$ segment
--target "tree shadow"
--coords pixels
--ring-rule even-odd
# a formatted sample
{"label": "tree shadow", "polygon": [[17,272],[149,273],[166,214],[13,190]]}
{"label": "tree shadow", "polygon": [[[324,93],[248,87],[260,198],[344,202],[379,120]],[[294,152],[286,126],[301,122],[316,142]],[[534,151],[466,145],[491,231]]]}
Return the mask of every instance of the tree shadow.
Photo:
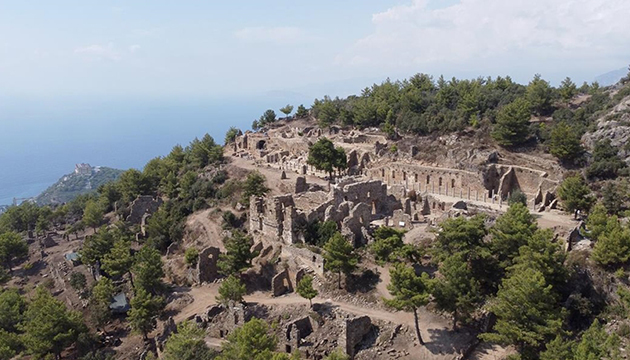
{"label": "tree shadow", "polygon": [[449,329],[429,329],[428,332],[432,341],[426,342],[425,346],[432,354],[459,354],[471,340],[472,340],[476,337],[467,329],[461,328],[456,331]]}
{"label": "tree shadow", "polygon": [[355,348],[355,354],[362,350],[370,349],[374,347],[379,337],[381,332],[379,327],[373,324],[370,331],[365,335],[361,341]]}
{"label": "tree shadow", "polygon": [[353,274],[349,275],[346,279],[346,290],[350,293],[366,293],[370,292],[375,289],[377,285],[381,280],[379,274],[370,269],[364,271],[359,275]]}

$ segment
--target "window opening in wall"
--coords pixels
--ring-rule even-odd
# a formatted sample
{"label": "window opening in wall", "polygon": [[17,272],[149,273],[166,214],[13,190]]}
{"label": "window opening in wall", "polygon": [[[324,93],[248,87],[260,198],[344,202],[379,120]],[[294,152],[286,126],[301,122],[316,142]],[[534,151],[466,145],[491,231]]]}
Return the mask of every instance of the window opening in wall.
{"label": "window opening in wall", "polygon": [[451,182],[451,187],[454,188],[455,186],[455,179],[452,179]]}
{"label": "window opening in wall", "polygon": [[381,175],[384,179],[385,175],[385,169],[381,169]]}
{"label": "window opening in wall", "polygon": [[405,171],[403,171],[403,180],[407,181],[405,180],[407,180],[407,176],[405,175],[407,175]]}
{"label": "window opening in wall", "polygon": [[395,179],[395,170],[392,170],[392,176],[391,174],[392,179]]}
{"label": "window opening in wall", "polygon": [[426,184],[429,184],[430,182],[430,175],[427,175],[426,178]]}
{"label": "window opening in wall", "polygon": [[442,186],[443,184],[441,176],[439,179],[439,186]]}
{"label": "window opening in wall", "polygon": [[414,174],[414,180],[417,184],[418,180],[418,174]]}

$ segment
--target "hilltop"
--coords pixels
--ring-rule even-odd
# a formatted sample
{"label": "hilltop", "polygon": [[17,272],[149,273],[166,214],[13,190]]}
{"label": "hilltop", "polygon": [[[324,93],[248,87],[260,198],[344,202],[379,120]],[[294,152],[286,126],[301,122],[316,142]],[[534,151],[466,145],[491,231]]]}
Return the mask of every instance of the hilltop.
{"label": "hilltop", "polygon": [[78,196],[96,191],[100,186],[118,179],[123,172],[122,170],[99,166],[93,167],[88,164],[77,164],[74,172],[65,175],[35,198],[36,203],[40,205],[59,204],[65,203],[72,200]]}
{"label": "hilltop", "polygon": [[[537,75],[527,87],[505,79],[447,80],[418,75],[405,82],[386,81],[354,97],[316,100],[312,108],[285,106],[280,120],[271,109],[253,124],[256,131],[229,130],[223,147],[208,134],[147,163],[141,172],[132,168],[98,190],[62,205],[37,207],[31,203],[10,207],[0,218],[0,237],[8,251],[0,268],[1,282],[20,291],[0,293],[0,305],[24,304],[4,331],[17,340],[7,344],[7,354],[57,355],[66,358],[112,358],[212,359],[213,349],[223,352],[219,359],[249,359],[229,353],[244,338],[269,338],[268,359],[333,359],[335,350],[354,360],[428,360],[477,359],[542,359],[561,351],[561,359],[612,358],[618,350],[625,358],[630,340],[630,240],[628,188],[630,150],[623,145],[630,139],[630,78],[612,87],[584,84],[579,88],[568,79],[555,89]],[[65,320],[67,336],[59,344],[39,346],[31,338],[47,340],[57,334],[38,334],[39,327],[50,326],[54,317]],[[82,164],[63,183],[104,171]],[[191,342],[203,356],[186,356],[187,343]],[[42,305],[54,305],[55,317],[41,315]]]}

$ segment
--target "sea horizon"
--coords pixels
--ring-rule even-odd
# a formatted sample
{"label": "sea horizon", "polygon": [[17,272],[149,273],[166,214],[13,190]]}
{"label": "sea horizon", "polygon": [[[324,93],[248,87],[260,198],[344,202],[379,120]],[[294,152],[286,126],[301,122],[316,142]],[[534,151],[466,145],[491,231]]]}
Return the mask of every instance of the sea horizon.
{"label": "sea horizon", "polygon": [[251,128],[251,122],[258,117],[268,108],[280,108],[284,102],[256,98],[252,99],[212,100],[203,99],[185,100],[86,100],[74,103],[56,103],[52,101],[8,100],[0,100],[0,121],[4,130],[0,132],[0,205],[11,205],[14,198],[34,198],[63,176],[72,172],[76,164],[85,163],[124,170],[132,168],[141,169],[152,158],[167,155],[175,144],[186,146],[190,141],[207,133],[211,135],[217,143],[223,144],[225,132],[232,125],[244,130]]}

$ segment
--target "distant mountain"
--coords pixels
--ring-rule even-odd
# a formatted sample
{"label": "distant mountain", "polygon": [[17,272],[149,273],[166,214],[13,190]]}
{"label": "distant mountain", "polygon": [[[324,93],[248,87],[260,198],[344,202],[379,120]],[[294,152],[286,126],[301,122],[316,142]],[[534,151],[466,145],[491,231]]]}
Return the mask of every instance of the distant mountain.
{"label": "distant mountain", "polygon": [[608,86],[616,84],[620,80],[627,75],[629,71],[628,68],[621,68],[598,76],[594,79],[602,86]]}
{"label": "distant mountain", "polygon": [[36,202],[41,205],[64,203],[70,201],[80,195],[89,193],[95,191],[103,184],[117,180],[123,171],[116,169],[105,167],[93,167],[88,164],[77,164],[73,173],[65,175],[58,181],[35,198]]}

